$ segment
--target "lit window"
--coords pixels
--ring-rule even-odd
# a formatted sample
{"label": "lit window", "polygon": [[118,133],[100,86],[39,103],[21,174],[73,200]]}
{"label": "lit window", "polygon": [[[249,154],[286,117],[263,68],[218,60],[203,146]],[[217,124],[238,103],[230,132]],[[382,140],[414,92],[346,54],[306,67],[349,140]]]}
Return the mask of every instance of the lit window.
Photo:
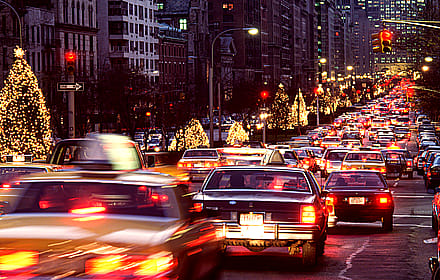
{"label": "lit window", "polygon": [[183,18],[182,18],[180,19],[179,20],[179,28],[183,30],[187,30],[187,19]]}
{"label": "lit window", "polygon": [[158,10],[163,10],[164,8],[164,3],[157,3]]}
{"label": "lit window", "polygon": [[223,3],[222,7],[223,7],[224,10],[228,10],[230,11],[234,9],[234,4],[232,3]]}

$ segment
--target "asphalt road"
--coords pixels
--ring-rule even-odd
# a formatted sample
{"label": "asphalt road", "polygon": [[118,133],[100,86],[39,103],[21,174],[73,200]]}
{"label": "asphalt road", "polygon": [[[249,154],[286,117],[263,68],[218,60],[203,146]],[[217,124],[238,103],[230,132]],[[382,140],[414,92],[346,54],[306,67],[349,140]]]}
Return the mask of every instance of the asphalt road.
{"label": "asphalt road", "polygon": [[[436,241],[435,234],[431,228],[431,205],[433,194],[429,194],[425,191],[422,177],[415,175],[413,180],[404,179],[400,180],[389,180],[388,183],[392,190],[395,202],[394,223],[394,230],[389,233],[381,232],[381,222],[371,223],[340,223],[334,228],[330,230],[326,244],[324,256],[320,257],[318,265],[312,268],[303,267],[300,256],[289,256],[285,248],[272,248],[259,253],[253,253],[242,247],[228,247],[223,266],[221,279],[226,280],[238,279],[267,280],[292,279],[340,279],[347,280],[378,279],[382,280],[387,279],[430,279],[431,275],[428,266],[428,259],[436,254]],[[416,143],[412,142],[400,144],[414,151]]]}

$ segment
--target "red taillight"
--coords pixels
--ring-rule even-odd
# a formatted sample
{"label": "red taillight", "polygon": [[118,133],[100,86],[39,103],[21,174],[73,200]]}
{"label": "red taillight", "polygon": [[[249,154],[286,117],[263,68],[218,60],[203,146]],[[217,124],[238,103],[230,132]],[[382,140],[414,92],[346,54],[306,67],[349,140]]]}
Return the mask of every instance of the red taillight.
{"label": "red taillight", "polygon": [[153,277],[161,275],[170,271],[177,263],[173,258],[171,253],[163,252],[149,257],[143,256],[111,255],[98,257],[87,260],[85,264],[85,272],[89,275],[128,275],[149,277]]}
{"label": "red taillight", "polygon": [[326,207],[327,211],[330,215],[334,215],[334,206],[336,202],[336,197],[332,196],[328,196],[327,198],[326,196]]}
{"label": "red taillight", "polygon": [[203,203],[201,202],[194,202],[193,205],[192,209],[190,209],[190,212],[198,212],[198,213],[202,212],[203,208]]}
{"label": "red taillight", "polygon": [[2,188],[7,189],[8,189],[12,186],[9,184],[4,184],[3,183]]}
{"label": "red taillight", "polygon": [[407,166],[410,167],[412,166],[412,163],[409,161],[407,161]]}
{"label": "red taillight", "polygon": [[384,196],[380,196],[378,199],[379,204],[385,205],[383,204],[388,204],[392,201],[388,198],[390,197]]}
{"label": "red taillight", "polygon": [[301,209],[301,223],[312,224],[314,224],[316,221],[316,216],[315,207],[313,206],[302,206]]}
{"label": "red taillight", "polygon": [[163,194],[161,194],[153,193],[151,196],[152,201],[156,203],[167,203],[169,199],[167,195]]}
{"label": "red taillight", "polygon": [[16,251],[7,250],[3,251],[0,251],[0,271],[7,272],[20,270],[28,268],[38,264],[39,253],[35,251]]}
{"label": "red taillight", "polygon": [[179,168],[183,168],[184,166],[184,164],[180,162],[177,164],[178,169]]}
{"label": "red taillight", "polygon": [[69,212],[69,213],[74,214],[90,214],[101,213],[106,211],[106,208],[104,207],[88,207],[84,208],[71,209]]}

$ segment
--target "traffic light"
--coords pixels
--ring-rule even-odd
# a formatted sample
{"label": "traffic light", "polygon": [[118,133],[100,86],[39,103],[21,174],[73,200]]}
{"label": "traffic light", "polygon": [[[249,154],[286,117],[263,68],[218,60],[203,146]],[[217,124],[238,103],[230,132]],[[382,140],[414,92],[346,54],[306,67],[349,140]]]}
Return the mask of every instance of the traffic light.
{"label": "traffic light", "polygon": [[392,33],[388,30],[384,30],[380,32],[380,36],[381,50],[382,53],[390,53],[392,50],[391,42],[392,38]]}
{"label": "traffic light", "polygon": [[372,40],[373,52],[375,53],[382,52],[380,37],[380,35],[379,33],[375,33],[371,35]]}
{"label": "traffic light", "polygon": [[264,99],[266,99],[269,95],[268,91],[262,91],[261,93],[261,97]]}
{"label": "traffic light", "polygon": [[72,74],[76,71],[75,70],[76,54],[73,52],[68,52],[65,54],[66,66],[66,72],[70,74]]}

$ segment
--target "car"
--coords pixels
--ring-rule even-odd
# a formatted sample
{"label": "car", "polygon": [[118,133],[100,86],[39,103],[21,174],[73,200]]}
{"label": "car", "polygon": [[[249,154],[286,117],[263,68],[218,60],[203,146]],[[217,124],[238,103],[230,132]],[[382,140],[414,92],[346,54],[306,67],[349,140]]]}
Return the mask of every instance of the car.
{"label": "car", "polygon": [[317,172],[319,170],[319,166],[317,165],[316,158],[312,151],[311,151],[306,147],[302,147],[304,148],[294,148],[291,150],[295,151],[299,158],[302,166],[302,168],[309,170],[313,172]]}
{"label": "car", "polygon": [[337,222],[341,221],[346,222],[372,222],[381,221],[383,231],[392,231],[393,227],[394,200],[386,181],[381,173],[377,171],[363,170],[357,170],[355,171],[336,171],[330,174],[323,188],[323,192],[326,197],[326,208],[329,213],[329,226],[336,226]]}
{"label": "car", "polygon": [[428,166],[425,179],[425,185],[427,190],[430,189],[434,189],[440,185],[440,154],[436,153],[433,156],[432,164]]}
{"label": "car", "polygon": [[189,175],[191,181],[203,181],[210,171],[216,167],[226,164],[226,160],[221,155],[215,148],[200,148],[196,149],[190,149],[186,150],[177,164],[177,168],[181,170],[186,171]]}
{"label": "car", "polygon": [[387,172],[386,175],[387,178],[401,178],[404,173],[406,170],[407,164],[406,166],[406,161],[403,155],[403,154],[395,152],[389,152],[384,154],[385,163]]}
{"label": "car", "polygon": [[381,151],[384,156],[389,153],[397,154],[401,154],[403,157],[405,161],[405,167],[403,170],[403,175],[407,175],[409,179],[413,179],[413,172],[415,168],[414,160],[413,158],[407,149],[402,149],[398,147],[394,146],[387,149]]}
{"label": "car", "polygon": [[321,143],[320,147],[325,148],[334,147],[338,147],[340,145],[341,139],[339,136],[327,136],[325,137],[324,137],[322,142]]}
{"label": "car", "polygon": [[321,176],[326,179],[328,175],[332,172],[341,169],[341,165],[343,160],[345,156],[351,149],[343,148],[334,148],[330,149],[327,149],[323,157],[323,160],[321,168]]}
{"label": "car", "polygon": [[[435,192],[434,197],[432,201],[432,215],[431,226],[434,232],[435,236],[439,236],[439,232],[440,210],[440,188],[435,188]],[[437,237],[436,255],[435,257],[431,257],[429,260],[429,265],[432,275],[431,279],[434,280],[440,280],[440,267],[439,263],[440,257],[440,241]]]}
{"label": "car", "polygon": [[12,279],[28,274],[35,278],[46,277],[53,279],[62,275],[77,279],[189,279],[214,278],[221,255],[222,240],[211,223],[194,208],[186,186],[178,183],[173,177],[142,170],[130,171],[101,171],[75,171],[55,172],[23,177],[12,183],[8,191],[0,190],[2,222],[0,226],[1,259],[0,274],[4,277]]}
{"label": "car", "polygon": [[324,207],[324,201],[321,195],[319,186],[313,174],[303,169],[292,168],[277,166],[257,166],[239,167],[225,166],[214,169],[204,182],[202,188],[193,198],[194,204],[199,205],[212,217],[214,225],[225,237],[224,246],[243,246],[252,251],[258,252],[270,247],[287,247],[290,255],[294,255],[302,252],[302,260],[305,265],[316,265],[318,256],[323,254],[327,232],[327,212]]}
{"label": "car", "polygon": [[375,170],[381,172],[385,177],[386,173],[386,167],[384,159],[382,155],[379,151],[349,151],[345,156],[341,164],[341,170]]}

